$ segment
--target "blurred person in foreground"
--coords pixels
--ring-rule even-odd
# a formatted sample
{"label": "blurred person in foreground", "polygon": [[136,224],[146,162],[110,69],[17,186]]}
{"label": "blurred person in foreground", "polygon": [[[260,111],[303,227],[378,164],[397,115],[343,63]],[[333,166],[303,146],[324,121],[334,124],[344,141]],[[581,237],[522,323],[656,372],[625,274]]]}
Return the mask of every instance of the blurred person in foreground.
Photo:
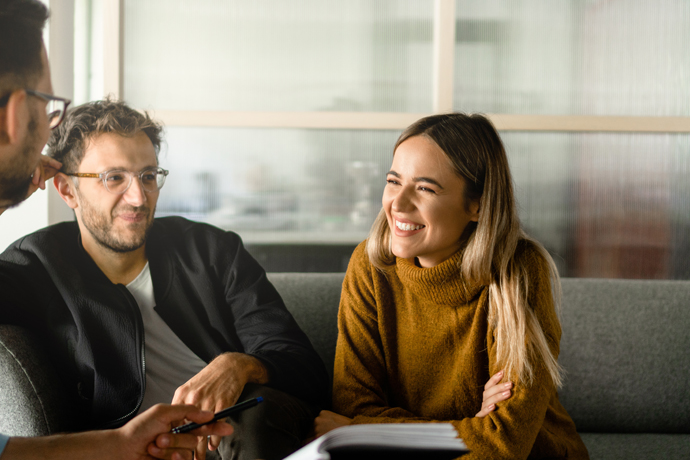
{"label": "blurred person in foreground", "polygon": [[317,436],[341,425],[370,423],[407,423],[445,421],[452,423],[470,451],[466,459],[589,458],[573,421],[559,401],[557,391],[563,380],[558,361],[561,328],[557,312],[560,295],[560,280],[552,258],[540,243],[527,236],[520,226],[509,166],[502,140],[486,116],[455,113],[426,117],[407,128],[397,141],[382,201],[383,207],[367,238],[354,252],[345,277],[339,312],[339,333],[335,359],[332,412],[323,410],[314,422]]}
{"label": "blurred person in foreground", "polygon": [[[36,0],[3,0],[0,4],[0,213],[24,200],[39,188],[45,189],[45,181],[53,176],[62,164],[40,154],[52,129],[59,124],[69,101],[53,96],[47,57],[42,38],[42,30],[48,16],[47,8]],[[66,459],[89,459],[93,458],[134,460],[142,458],[191,459],[194,447],[199,443],[199,436],[232,434],[232,427],[223,422],[205,426],[191,434],[176,435],[168,434],[172,427],[186,420],[201,422],[211,420],[212,414],[192,406],[175,406],[159,405],[140,415],[119,429],[36,438],[10,437],[0,434],[0,460],[25,460],[37,458]]]}

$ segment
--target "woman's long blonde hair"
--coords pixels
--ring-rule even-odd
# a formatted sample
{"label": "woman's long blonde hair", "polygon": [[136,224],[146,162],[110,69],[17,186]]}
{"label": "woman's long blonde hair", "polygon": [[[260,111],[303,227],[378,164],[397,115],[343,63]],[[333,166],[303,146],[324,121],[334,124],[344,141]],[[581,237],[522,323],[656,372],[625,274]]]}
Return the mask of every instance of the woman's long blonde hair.
{"label": "woman's long blonde hair", "polygon": [[[465,280],[469,283],[489,286],[489,322],[495,333],[497,349],[497,365],[510,379],[530,383],[533,379],[536,361],[543,361],[556,387],[561,387],[562,371],[550,349],[545,335],[528,300],[527,260],[514,257],[520,240],[528,240],[548,264],[555,307],[558,312],[561,296],[559,275],[551,257],[541,244],[527,236],[520,227],[509,166],[503,143],[491,122],[483,115],[455,113],[424,117],[410,126],[401,134],[393,150],[410,137],[421,135],[433,140],[448,156],[456,172],[465,182],[465,203],[480,202],[479,222],[470,222],[464,233],[468,240],[459,267]],[[391,236],[385,213],[382,209],[371,228],[366,248],[370,261],[379,269],[385,271],[396,262],[390,248]]]}

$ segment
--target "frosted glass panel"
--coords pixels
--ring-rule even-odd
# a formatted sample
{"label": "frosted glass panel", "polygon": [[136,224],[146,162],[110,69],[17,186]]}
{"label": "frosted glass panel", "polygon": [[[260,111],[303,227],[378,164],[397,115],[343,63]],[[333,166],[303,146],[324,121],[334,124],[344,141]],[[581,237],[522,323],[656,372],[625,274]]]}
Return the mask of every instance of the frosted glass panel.
{"label": "frosted glass panel", "polygon": [[687,256],[690,250],[690,171],[690,136],[674,134],[662,135],[636,134],[600,134],[516,133],[502,133],[508,151],[517,191],[522,222],[528,232],[542,242],[553,255],[563,276],[614,278],[649,278],[690,279],[690,262]]}
{"label": "frosted glass panel", "polygon": [[690,2],[686,0],[568,1],[518,0],[495,0],[479,2],[472,0],[456,0],[456,34],[454,106],[457,110],[501,113],[664,116],[690,116]]}
{"label": "frosted glass panel", "polygon": [[[503,132],[515,183],[521,219],[527,232],[543,243],[554,257],[562,275],[580,277],[690,279],[690,181],[690,134],[647,134]],[[201,128],[170,127],[167,131],[167,152],[161,153],[161,164],[171,171],[160,198],[157,215],[182,215],[238,232],[250,244],[355,244],[364,239],[378,210],[398,131]]]}
{"label": "frosted glass panel", "polygon": [[337,1],[309,0],[263,0],[241,1],[213,0],[125,0],[124,96],[127,101],[136,107],[162,109],[262,111],[403,111],[422,112],[431,110],[432,72],[433,0],[359,0]]}
{"label": "frosted glass panel", "polygon": [[158,215],[179,214],[239,232],[248,242],[271,243],[349,243],[362,241],[381,206],[381,198],[387,172],[391,163],[393,146],[400,132],[394,131],[298,130],[282,129],[191,128],[171,127],[167,129],[167,152],[161,154],[161,164],[171,171],[159,200]]}

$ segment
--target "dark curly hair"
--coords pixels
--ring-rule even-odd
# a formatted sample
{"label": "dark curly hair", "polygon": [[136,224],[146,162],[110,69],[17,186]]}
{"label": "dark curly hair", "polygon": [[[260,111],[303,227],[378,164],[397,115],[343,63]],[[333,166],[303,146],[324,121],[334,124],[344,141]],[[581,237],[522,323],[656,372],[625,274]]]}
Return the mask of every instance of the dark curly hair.
{"label": "dark curly hair", "polygon": [[108,98],[104,100],[87,103],[69,110],[60,126],[53,131],[47,145],[48,149],[47,155],[63,163],[62,172],[75,172],[83,159],[87,143],[96,136],[107,133],[114,133],[127,137],[132,137],[142,132],[152,141],[158,159],[162,137],[162,125],[151,119],[148,113],[141,113],[127,106],[124,102]]}
{"label": "dark curly hair", "polygon": [[0,99],[4,99],[8,93],[15,90],[32,86],[42,74],[44,70],[41,58],[42,40],[42,30],[48,17],[48,9],[38,0],[1,0],[0,5]]}

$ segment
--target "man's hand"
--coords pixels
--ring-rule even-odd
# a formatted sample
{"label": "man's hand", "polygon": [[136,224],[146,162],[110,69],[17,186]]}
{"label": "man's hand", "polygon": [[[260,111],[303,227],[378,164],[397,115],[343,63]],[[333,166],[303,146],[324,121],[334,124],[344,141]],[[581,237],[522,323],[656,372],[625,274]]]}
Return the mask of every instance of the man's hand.
{"label": "man's hand", "polygon": [[232,426],[222,421],[204,426],[190,433],[180,434],[173,434],[169,432],[173,427],[181,425],[185,419],[193,422],[202,423],[213,419],[213,412],[203,411],[192,405],[184,405],[174,406],[158,404],[139,415],[122,427],[115,431],[120,439],[116,446],[109,447],[112,451],[122,450],[120,456],[112,458],[133,459],[145,459],[152,458],[179,460],[192,459],[194,450],[200,441],[211,435],[225,436],[233,433]]}
{"label": "man's hand", "polygon": [[[217,357],[200,372],[175,391],[172,404],[190,404],[205,410],[217,412],[236,403],[246,383],[264,384],[268,382],[268,372],[262,363],[256,358],[240,353],[226,353]],[[206,444],[203,439],[196,448],[196,459],[205,460]],[[215,450],[221,442],[221,436],[213,435],[208,441],[208,450]]]}
{"label": "man's hand", "polygon": [[62,164],[56,160],[42,154],[38,163],[32,177],[32,181],[27,194],[27,198],[33,194],[38,188],[45,190],[46,187],[45,182],[56,175],[56,173],[62,168]]}
{"label": "man's hand", "polygon": [[211,420],[214,416],[211,412],[201,411],[194,406],[174,406],[159,404],[142,413],[119,429],[95,431],[41,437],[21,438],[14,437],[9,440],[1,459],[37,460],[48,458],[52,460],[83,460],[96,458],[102,460],[137,460],[157,458],[171,460],[191,460],[200,436],[203,440],[209,435],[225,436],[233,433],[233,426],[221,421],[206,425],[190,433],[172,435],[169,430],[178,425],[185,419],[200,423]]}
{"label": "man's hand", "polygon": [[[60,162],[44,155],[41,155],[39,162],[36,167],[34,172],[32,175],[32,180],[27,191],[27,194],[24,199],[29,198],[38,188],[45,189],[45,182],[56,175],[62,166]],[[5,206],[0,207],[0,215],[8,208]]]}

